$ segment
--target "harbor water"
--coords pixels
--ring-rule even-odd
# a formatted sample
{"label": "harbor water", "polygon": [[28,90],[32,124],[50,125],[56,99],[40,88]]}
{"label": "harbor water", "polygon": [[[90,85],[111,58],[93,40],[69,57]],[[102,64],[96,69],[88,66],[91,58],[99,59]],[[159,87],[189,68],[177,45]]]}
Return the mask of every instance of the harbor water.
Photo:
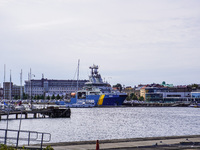
{"label": "harbor water", "polygon": [[[71,108],[71,118],[52,118],[30,119],[22,119],[21,126],[21,130],[28,130],[40,132],[46,132],[51,134],[51,143],[58,142],[81,141],[97,140],[114,139],[120,139],[142,137],[172,136],[183,135],[195,135],[200,134],[200,108],[180,107],[117,107],[115,108]],[[8,128],[11,129],[18,130],[20,120],[12,119],[8,121]],[[5,129],[7,124],[7,120],[0,120],[0,128]]]}

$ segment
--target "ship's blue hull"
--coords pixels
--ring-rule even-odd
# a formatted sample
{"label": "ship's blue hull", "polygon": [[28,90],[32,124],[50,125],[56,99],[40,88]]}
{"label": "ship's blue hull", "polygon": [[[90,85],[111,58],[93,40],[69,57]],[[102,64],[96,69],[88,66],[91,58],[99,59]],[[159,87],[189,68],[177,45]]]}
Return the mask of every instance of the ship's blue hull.
{"label": "ship's blue hull", "polygon": [[[78,101],[83,101],[87,102],[92,101],[94,102],[94,106],[120,106],[122,105],[124,101],[127,96],[128,95],[89,95],[84,99],[78,99]],[[71,98],[71,102],[69,103],[65,103],[62,101],[56,104],[62,105],[69,104],[75,104],[77,102],[76,98]]]}

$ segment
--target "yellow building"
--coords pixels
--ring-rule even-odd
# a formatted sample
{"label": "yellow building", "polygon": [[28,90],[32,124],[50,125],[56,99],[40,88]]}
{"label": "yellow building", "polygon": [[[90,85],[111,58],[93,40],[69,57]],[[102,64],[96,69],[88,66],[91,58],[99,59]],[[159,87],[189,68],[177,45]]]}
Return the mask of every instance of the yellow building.
{"label": "yellow building", "polygon": [[140,90],[140,96],[145,98],[144,99],[145,101],[146,95],[145,97],[146,93],[146,89],[145,91],[146,86],[143,86]]}

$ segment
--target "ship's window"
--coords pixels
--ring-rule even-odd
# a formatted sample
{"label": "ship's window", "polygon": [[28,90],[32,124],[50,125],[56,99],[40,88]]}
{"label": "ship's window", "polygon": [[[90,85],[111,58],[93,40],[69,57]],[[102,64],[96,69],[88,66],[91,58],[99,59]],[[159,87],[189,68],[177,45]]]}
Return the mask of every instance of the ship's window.
{"label": "ship's window", "polygon": [[99,95],[101,93],[97,92],[90,92],[90,95]]}
{"label": "ship's window", "polygon": [[86,97],[86,92],[78,92],[78,99],[85,99]]}

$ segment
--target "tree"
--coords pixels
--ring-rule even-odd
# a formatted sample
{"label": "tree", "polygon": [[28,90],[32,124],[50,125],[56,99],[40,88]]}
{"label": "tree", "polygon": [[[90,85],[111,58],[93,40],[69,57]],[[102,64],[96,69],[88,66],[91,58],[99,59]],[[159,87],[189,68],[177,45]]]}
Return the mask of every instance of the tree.
{"label": "tree", "polygon": [[50,100],[50,96],[48,94],[47,99],[48,100]]}
{"label": "tree", "polygon": [[115,88],[117,88],[121,93],[122,89],[122,85],[120,83],[116,83],[118,84],[112,86]]}
{"label": "tree", "polygon": [[194,89],[198,89],[199,85],[198,87],[198,84],[192,84],[192,88]]}
{"label": "tree", "polygon": [[19,96],[15,95],[14,98],[15,100],[19,99]]}
{"label": "tree", "polygon": [[38,94],[36,99],[38,100],[41,99],[39,95]]}
{"label": "tree", "polygon": [[142,96],[140,96],[139,99],[139,101],[144,101],[144,97]]}
{"label": "tree", "polygon": [[61,99],[60,98],[59,93],[56,97],[57,100]]}
{"label": "tree", "polygon": [[130,97],[132,100],[137,100],[138,99],[136,95],[133,93],[132,94],[131,92]]}
{"label": "tree", "polygon": [[130,96],[128,95],[126,98],[127,101],[131,100]]}
{"label": "tree", "polygon": [[27,97],[27,94],[23,93],[23,99],[27,99],[28,95]]}
{"label": "tree", "polygon": [[44,99],[44,95],[40,95],[42,96],[39,98]]}
{"label": "tree", "polygon": [[55,99],[55,95],[53,94],[51,98],[52,99],[54,100]]}

